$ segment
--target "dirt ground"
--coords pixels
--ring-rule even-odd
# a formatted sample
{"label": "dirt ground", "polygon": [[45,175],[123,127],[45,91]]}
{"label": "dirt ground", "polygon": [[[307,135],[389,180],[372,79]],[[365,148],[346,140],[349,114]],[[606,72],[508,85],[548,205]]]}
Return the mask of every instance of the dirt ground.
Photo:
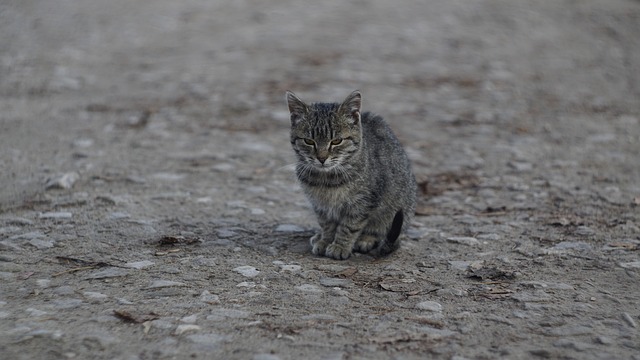
{"label": "dirt ground", "polygon": [[[640,359],[640,2],[635,0],[327,1],[218,1],[43,0],[0,3],[0,359],[193,359]],[[294,177],[284,93],[288,88],[308,101],[339,101],[354,89],[362,90],[364,110],[383,114],[406,147],[421,187],[417,215],[400,251],[382,260],[359,254],[344,262],[312,256],[307,241],[318,225]]]}

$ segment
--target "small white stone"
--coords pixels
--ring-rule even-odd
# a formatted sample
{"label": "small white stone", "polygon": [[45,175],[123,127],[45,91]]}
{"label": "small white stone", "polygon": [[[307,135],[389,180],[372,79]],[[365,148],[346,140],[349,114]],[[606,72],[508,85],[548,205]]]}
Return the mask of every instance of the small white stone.
{"label": "small white stone", "polygon": [[197,320],[197,314],[193,314],[193,315],[186,316],[180,319],[180,322],[187,324],[195,324]]}
{"label": "small white stone", "polygon": [[43,250],[51,248],[54,246],[55,242],[52,240],[33,239],[29,241],[29,244],[33,246],[37,249],[39,250]]}
{"label": "small white stone", "polygon": [[41,213],[39,216],[40,219],[67,219],[72,218],[72,213],[70,212],[44,212],[46,213]]}
{"label": "small white stone", "polygon": [[142,260],[144,261],[132,262],[125,263],[124,266],[128,268],[141,269],[149,267],[155,264],[154,262],[147,260]]}
{"label": "small white stone", "polygon": [[78,173],[74,172],[70,172],[48,180],[45,185],[45,189],[70,189],[74,184],[80,177]]}
{"label": "small white stone", "polygon": [[633,261],[635,262],[630,262],[620,263],[620,266],[624,268],[640,268],[640,261]]}
{"label": "small white stone", "polygon": [[439,312],[442,311],[442,305],[436,302],[432,301],[424,301],[417,304],[416,303],[416,308],[418,309],[435,312]]}
{"label": "small white stone", "polygon": [[256,276],[261,272],[254,267],[250,266],[240,266],[235,268],[232,270],[246,277],[254,277]]}
{"label": "small white stone", "polygon": [[49,287],[51,283],[51,280],[49,279],[37,279],[36,281],[36,285],[39,287],[44,288]]}
{"label": "small white stone", "polygon": [[281,270],[284,272],[298,272],[301,270],[301,266],[299,265],[290,264],[286,264],[281,266]]}
{"label": "small white stone", "polygon": [[281,261],[273,261],[272,263],[275,265],[279,266],[282,272],[288,271],[293,273],[298,272],[302,269],[300,265],[290,264],[286,264]]}
{"label": "small white stone", "polygon": [[235,286],[238,287],[252,288],[256,287],[256,283],[254,282],[248,282],[246,281],[244,282],[239,283]]}
{"label": "small white stone", "polygon": [[201,328],[200,326],[193,324],[180,324],[182,325],[178,325],[174,333],[176,335],[181,335],[187,332],[195,332],[200,330]]}
{"label": "small white stone", "polygon": [[480,244],[479,240],[473,237],[450,237],[446,240],[450,242],[461,244],[469,246],[476,246]]}
{"label": "small white stone", "polygon": [[210,304],[217,304],[221,301],[219,301],[219,296],[214,294],[211,294],[208,290],[204,290],[201,294],[200,297],[200,301]]}
{"label": "small white stone", "polygon": [[107,299],[108,297],[107,295],[97,292],[83,292],[83,296],[84,296],[88,299],[101,301]]}
{"label": "small white stone", "polygon": [[184,174],[168,173],[163,172],[159,172],[152,175],[152,177],[158,180],[169,181],[174,182],[172,181],[177,181],[182,180],[185,176]]}

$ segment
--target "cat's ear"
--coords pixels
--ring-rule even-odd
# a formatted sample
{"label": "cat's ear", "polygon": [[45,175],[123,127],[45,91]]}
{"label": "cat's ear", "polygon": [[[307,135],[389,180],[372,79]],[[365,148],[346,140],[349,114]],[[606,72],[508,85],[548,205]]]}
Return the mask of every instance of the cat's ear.
{"label": "cat's ear", "polygon": [[291,91],[286,91],[286,99],[288,107],[290,113],[291,121],[292,125],[295,125],[308,111],[308,106],[301,100]]}
{"label": "cat's ear", "polygon": [[361,110],[361,105],[362,101],[361,98],[361,93],[357,90],[349,95],[343,102],[340,106],[339,113],[346,115],[354,121],[354,125],[359,123],[361,118],[360,116]]}

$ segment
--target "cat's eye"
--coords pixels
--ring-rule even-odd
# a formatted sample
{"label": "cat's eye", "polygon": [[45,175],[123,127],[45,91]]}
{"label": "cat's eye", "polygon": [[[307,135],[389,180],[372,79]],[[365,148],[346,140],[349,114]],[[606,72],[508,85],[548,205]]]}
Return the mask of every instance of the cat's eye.
{"label": "cat's eye", "polygon": [[332,145],[336,146],[341,144],[343,141],[343,139],[339,138],[337,139],[335,139],[331,141],[331,145]]}
{"label": "cat's eye", "polygon": [[305,144],[312,146],[315,145],[315,142],[311,139],[306,138],[302,140],[306,143]]}

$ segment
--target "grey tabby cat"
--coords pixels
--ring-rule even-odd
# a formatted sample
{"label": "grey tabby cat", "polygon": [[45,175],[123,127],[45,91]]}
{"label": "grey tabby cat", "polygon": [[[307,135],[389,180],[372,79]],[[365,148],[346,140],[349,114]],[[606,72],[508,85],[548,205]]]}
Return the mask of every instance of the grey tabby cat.
{"label": "grey tabby cat", "polygon": [[320,103],[306,104],[291,92],[287,92],[286,97],[291,117],[291,144],[297,156],[296,174],[306,195],[310,201],[319,221],[321,231],[310,239],[313,254],[339,259],[348,259],[353,251],[386,255],[399,248],[399,237],[404,224],[405,229],[415,211],[416,195],[416,182],[407,156],[399,142],[382,117],[366,112],[361,114],[361,93],[355,90],[341,103]]}

